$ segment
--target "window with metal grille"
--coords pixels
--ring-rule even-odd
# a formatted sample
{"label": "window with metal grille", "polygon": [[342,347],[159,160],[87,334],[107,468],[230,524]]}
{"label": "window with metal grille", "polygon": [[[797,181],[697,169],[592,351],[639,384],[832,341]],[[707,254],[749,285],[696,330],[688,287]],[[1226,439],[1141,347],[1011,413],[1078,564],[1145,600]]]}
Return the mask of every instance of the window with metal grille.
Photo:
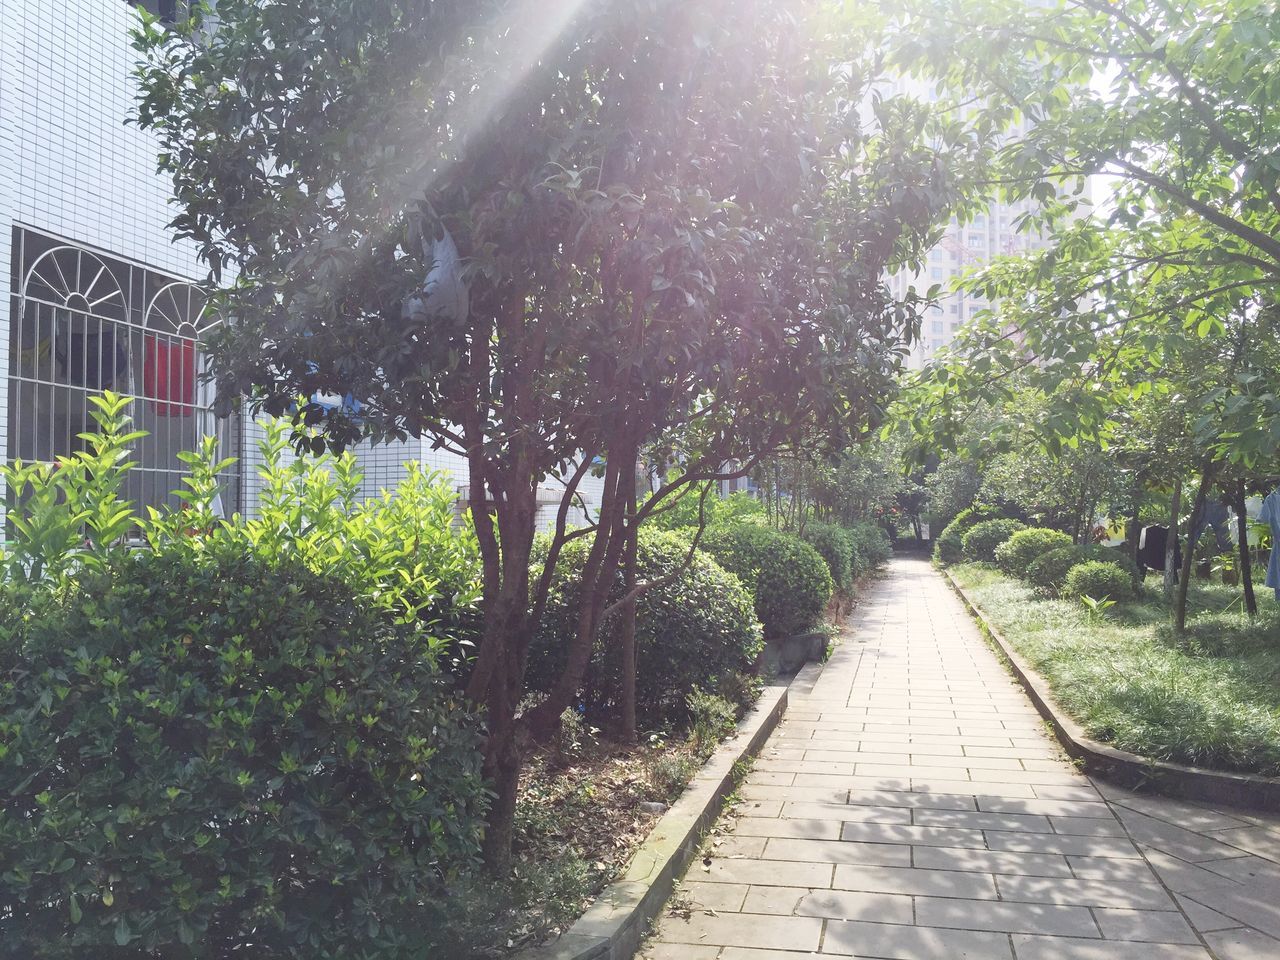
{"label": "window with metal grille", "polygon": [[[240,456],[240,418],[216,419],[212,411],[212,387],[204,381],[205,363],[199,339],[212,325],[201,289],[176,277],[33,230],[14,228],[9,343],[7,456],[11,460],[50,462],[84,448],[79,435],[94,428],[89,397],[106,389],[132,398],[130,412],[137,428],[148,432],[135,446],[126,495],[140,508],[174,502],[186,469],[177,454],[194,449],[205,434],[218,437],[221,456]],[[227,474],[221,503],[225,514],[239,509],[241,488],[238,467]]]}

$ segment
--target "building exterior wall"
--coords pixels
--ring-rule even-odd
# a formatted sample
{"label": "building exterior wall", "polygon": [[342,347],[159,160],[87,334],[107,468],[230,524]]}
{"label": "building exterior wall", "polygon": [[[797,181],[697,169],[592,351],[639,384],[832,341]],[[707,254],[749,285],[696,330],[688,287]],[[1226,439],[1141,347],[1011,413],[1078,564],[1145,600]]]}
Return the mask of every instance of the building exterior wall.
{"label": "building exterior wall", "polygon": [[[198,283],[206,276],[193,243],[175,240],[166,226],[173,217],[168,179],[156,173],[157,144],[152,134],[128,123],[138,89],[132,74],[137,58],[128,38],[138,13],[126,0],[0,0],[0,372],[0,456],[9,456],[10,420],[26,415],[10,410],[11,377],[22,375],[9,356],[12,329],[19,320],[11,278],[14,226],[125,261],[131,270],[145,268],[173,278]],[[455,454],[433,450],[421,440],[400,444],[358,446],[367,496],[393,487],[404,474],[403,463],[412,458],[435,470],[448,472],[455,486],[466,486],[466,462]],[[250,424],[228,435],[224,455],[240,457],[243,480],[227,508],[253,513],[258,502],[261,426]],[[583,486],[587,501],[598,504],[600,482],[590,477]],[[545,509],[539,519],[545,526],[555,514]],[[8,498],[0,487],[0,512]]]}

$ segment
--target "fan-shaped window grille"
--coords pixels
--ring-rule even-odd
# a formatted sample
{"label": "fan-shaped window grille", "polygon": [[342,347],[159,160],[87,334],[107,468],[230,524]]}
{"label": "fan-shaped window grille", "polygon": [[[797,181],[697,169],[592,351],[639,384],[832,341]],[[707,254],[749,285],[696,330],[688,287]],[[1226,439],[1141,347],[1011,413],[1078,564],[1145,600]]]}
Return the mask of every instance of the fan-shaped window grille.
{"label": "fan-shaped window grille", "polygon": [[[106,389],[132,397],[131,413],[138,428],[148,433],[136,446],[127,495],[141,508],[173,501],[186,469],[177,454],[194,448],[203,435],[217,435],[222,456],[239,456],[239,419],[217,420],[212,413],[212,390],[203,380],[205,362],[199,342],[210,325],[201,291],[193,285],[139,265],[94,252],[32,230],[15,229],[9,338],[8,459],[49,461],[83,447],[78,435],[93,428],[88,397]],[[222,506],[227,513],[239,507],[239,476],[228,475]]]}

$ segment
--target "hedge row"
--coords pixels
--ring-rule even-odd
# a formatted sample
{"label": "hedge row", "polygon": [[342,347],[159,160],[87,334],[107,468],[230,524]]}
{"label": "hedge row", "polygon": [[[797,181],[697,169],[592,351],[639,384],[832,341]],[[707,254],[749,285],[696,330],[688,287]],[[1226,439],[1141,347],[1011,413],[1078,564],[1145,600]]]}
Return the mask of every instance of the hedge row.
{"label": "hedge row", "polygon": [[1135,563],[1119,551],[1108,547],[1075,545],[1067,534],[1048,528],[1029,528],[1019,521],[992,515],[992,508],[980,506],[961,512],[942,532],[935,543],[934,558],[943,565],[961,561],[995,564],[1004,574],[1026,580],[1041,596],[1074,598],[1089,596],[1097,599],[1128,600],[1135,595],[1140,576]]}

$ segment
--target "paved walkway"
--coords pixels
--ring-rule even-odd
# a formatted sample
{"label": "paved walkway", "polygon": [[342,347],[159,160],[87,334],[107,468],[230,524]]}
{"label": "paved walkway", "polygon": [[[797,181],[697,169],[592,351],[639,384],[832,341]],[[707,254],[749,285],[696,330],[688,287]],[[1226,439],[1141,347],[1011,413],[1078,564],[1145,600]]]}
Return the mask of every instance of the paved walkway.
{"label": "paved walkway", "polygon": [[786,960],[825,955],[925,960],[1280,960],[1280,821],[1126,793],[1089,780],[1064,760],[1033,708],[988,647],[944,581],[923,559],[899,559],[854,616],[844,641],[808,693],[793,691],[790,709],[740,792],[744,802],[722,824],[723,836],[705,865],[695,863],[641,955],[649,960]]}

